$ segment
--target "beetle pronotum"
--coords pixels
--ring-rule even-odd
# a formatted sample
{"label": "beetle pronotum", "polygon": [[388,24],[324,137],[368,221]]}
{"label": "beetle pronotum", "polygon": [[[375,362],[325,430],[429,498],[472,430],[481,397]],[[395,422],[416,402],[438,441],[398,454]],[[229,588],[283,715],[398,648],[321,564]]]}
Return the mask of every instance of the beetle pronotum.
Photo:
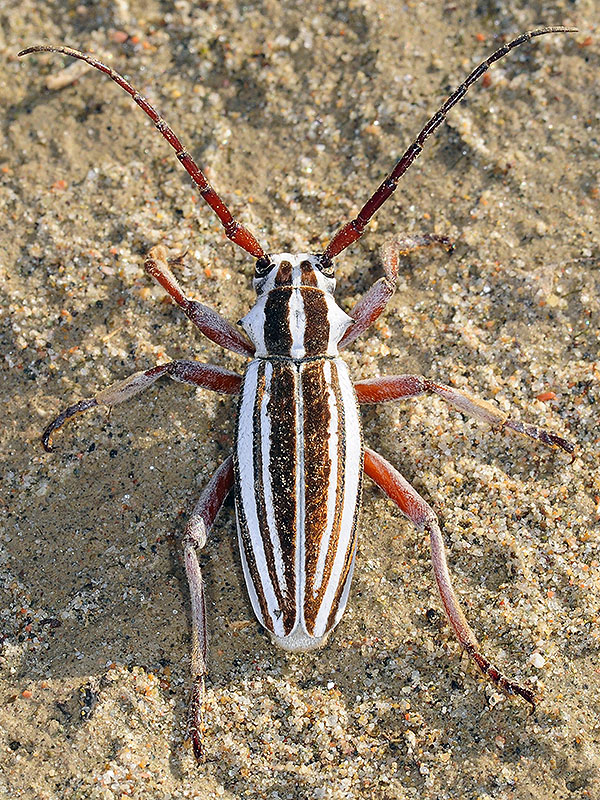
{"label": "beetle pronotum", "polygon": [[539,35],[575,31],[571,28],[550,27],[521,34],[478,65],[433,115],[355,218],[337,230],[322,253],[267,254],[252,233],[237,221],[164,119],[121,75],[89,55],[67,47],[33,46],[18,54],[49,51],[73,56],[102,71],[123,88],[151,119],[171,146],[232,241],[256,258],[254,284],[258,301],[241,321],[242,333],[212,309],[187,297],[171,271],[166,249],[154,246],[145,260],[145,270],[160,284],[199,330],[215,343],[251,359],[243,376],[217,366],[179,359],[138,373],[68,407],[47,426],[41,441],[50,452],[52,434],[75,414],[100,405],[111,407],[143,391],[162,376],[226,394],[240,395],[234,451],[216,471],[194,508],[183,537],[184,559],[192,606],[192,694],[188,727],[196,758],[202,756],[202,711],[207,642],[204,590],[197,553],[205,544],[209,530],[230,489],[234,488],[240,555],[249,596],[256,616],[276,644],[288,650],[305,651],[320,647],[340,620],[347,601],[356,552],[356,529],[363,471],[380,486],[409,520],[429,534],[435,578],[449,622],[463,648],[490,680],[508,695],[519,695],[534,707],[533,691],[504,676],[482,653],[451,586],[440,528],[433,510],[386,459],[363,445],[357,403],[378,403],[434,392],[453,407],[500,430],[509,429],[572,454],[574,446],[556,434],[509,418],[490,404],[418,375],[402,375],[352,382],[338,351],[348,346],[380,316],[395,289],[399,257],[418,247],[436,243],[451,248],[445,236],[399,237],[381,248],[385,276],[376,282],[348,315],[334,302],[333,259],[361,236],[367,223],[396,188],[399,180],[422,150],[424,142],[477,79],[494,63],[514,48]]}

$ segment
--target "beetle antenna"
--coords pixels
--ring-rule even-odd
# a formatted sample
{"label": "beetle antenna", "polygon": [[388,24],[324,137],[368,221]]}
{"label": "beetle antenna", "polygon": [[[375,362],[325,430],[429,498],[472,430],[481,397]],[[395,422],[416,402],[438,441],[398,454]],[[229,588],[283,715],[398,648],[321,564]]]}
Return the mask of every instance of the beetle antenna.
{"label": "beetle antenna", "polygon": [[425,140],[440,126],[449,110],[461,100],[471,85],[477,81],[488,69],[492,64],[502,58],[513,49],[537,36],[553,33],[577,32],[577,28],[557,26],[533,30],[524,33],[501,47],[473,70],[466,79],[446,100],[435,114],[431,117],[415,139],[397,162],[392,170],[361,209],[356,218],[339,228],[325,249],[324,254],[332,259],[362,236],[365,227],[373,216],[396,189],[400,179],[422,151]]}
{"label": "beetle antenna", "polygon": [[259,258],[265,254],[263,249],[252,233],[236,220],[222,199],[210,184],[204,173],[198,166],[170,127],[150,103],[116,71],[86,53],[64,46],[52,46],[41,45],[30,47],[19,52],[18,57],[33,53],[48,52],[61,53],[82,60],[107,75],[130,95],[134,101],[150,118],[158,130],[176,152],[177,157],[199,189],[201,195],[216,215],[224,229],[227,237],[254,257]]}

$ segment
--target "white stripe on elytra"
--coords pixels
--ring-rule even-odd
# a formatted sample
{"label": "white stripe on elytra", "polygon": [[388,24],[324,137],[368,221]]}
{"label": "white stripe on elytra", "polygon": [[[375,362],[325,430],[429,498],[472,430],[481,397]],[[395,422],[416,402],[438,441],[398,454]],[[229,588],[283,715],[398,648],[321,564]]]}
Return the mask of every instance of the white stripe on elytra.
{"label": "white stripe on elytra", "polygon": [[343,497],[338,499],[342,504],[339,539],[331,572],[323,599],[316,618],[313,635],[317,637],[323,636],[327,627],[327,622],[332,609],[342,576],[343,569],[352,539],[358,492],[362,467],[361,453],[360,426],[354,390],[350,381],[345,363],[335,358],[334,363],[337,369],[344,416],[345,443],[344,470],[345,481]]}
{"label": "white stripe on elytra", "polygon": [[342,616],[346,606],[353,574],[357,548],[355,548],[352,556],[352,560],[347,574],[346,581],[340,600],[339,605],[334,620],[332,628],[336,626],[340,620]]}
{"label": "white stripe on elytra", "polygon": [[276,574],[281,593],[285,595],[287,587],[281,544],[274,514],[274,508],[270,464],[273,451],[277,444],[272,442],[271,434],[272,428],[271,421],[268,411],[268,405],[270,398],[273,369],[272,363],[267,361],[265,365],[265,385],[260,412],[260,428],[263,496],[262,500],[266,513],[268,532],[271,543]]}
{"label": "white stripe on elytra", "polygon": [[297,366],[297,384],[295,410],[296,408],[296,435],[297,451],[295,480],[296,502],[296,561],[295,565],[296,581],[296,616],[292,632],[301,624],[304,631],[306,631],[303,612],[303,599],[306,588],[305,562],[306,542],[305,504],[306,502],[304,473],[305,467],[304,428],[304,406],[302,388],[302,376],[304,365]]}
{"label": "white stripe on elytra", "polygon": [[[245,377],[239,414],[239,423],[237,451],[240,479],[240,494],[258,577],[260,581],[275,634],[280,635],[284,633],[282,618],[275,594],[267,563],[259,525],[254,477],[255,471],[253,442],[254,438],[254,426],[247,423],[253,420],[255,399],[257,394],[259,361],[249,363]],[[260,621],[264,615],[259,604],[253,607],[257,617]],[[252,585],[252,575],[246,574],[248,585]],[[244,544],[240,539],[240,549],[243,550]]]}
{"label": "white stripe on elytra", "polygon": [[323,373],[327,386],[327,399],[329,410],[329,421],[327,434],[328,438],[328,453],[330,461],[327,495],[327,516],[325,529],[322,534],[319,547],[319,553],[314,575],[313,586],[313,597],[316,597],[322,585],[327,555],[330,545],[337,505],[338,471],[338,413],[336,396],[332,384],[332,375],[331,362],[323,361]]}
{"label": "white stripe on elytra", "polygon": [[238,518],[237,522],[239,545],[242,567],[248,593],[251,604],[258,620],[266,627],[264,620],[260,603],[249,568],[244,545],[243,544],[240,529],[240,523]]}

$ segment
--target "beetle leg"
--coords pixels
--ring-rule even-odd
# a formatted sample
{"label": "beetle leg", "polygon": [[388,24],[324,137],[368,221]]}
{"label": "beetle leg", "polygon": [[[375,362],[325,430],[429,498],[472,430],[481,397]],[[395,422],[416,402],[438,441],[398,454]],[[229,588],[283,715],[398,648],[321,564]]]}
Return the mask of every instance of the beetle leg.
{"label": "beetle leg", "polygon": [[520,695],[535,709],[534,695],[532,691],[507,678],[481,653],[477,639],[466,619],[454,591],[448,570],[443,539],[435,513],[427,503],[393,466],[381,456],[368,448],[365,448],[364,461],[364,470],[417,528],[426,530],[429,534],[434,574],[443,605],[449,622],[463,648],[487,677],[501,690],[508,695]]}
{"label": "beetle leg", "polygon": [[436,394],[459,411],[480,421],[488,423],[493,429],[500,430],[507,428],[551,447],[557,446],[572,455],[576,445],[551,432],[539,427],[512,419],[489,402],[475,398],[466,393],[416,375],[400,375],[363,380],[355,384],[358,401],[364,404],[385,402],[407,397],[413,397],[426,393]]}
{"label": "beetle leg", "polygon": [[187,298],[170,268],[169,264],[181,262],[183,256],[177,259],[168,260],[166,247],[158,245],[150,250],[146,257],[144,266],[146,273],[158,282],[197,328],[209,339],[229,350],[248,356],[253,356],[255,349],[253,344],[227,320],[211,308],[197,301]]}
{"label": "beetle leg", "polygon": [[202,577],[196,550],[204,548],[208,533],[222,505],[233,485],[234,479],[232,455],[230,455],[216,471],[202,493],[186,526],[183,541],[185,567],[190,592],[192,611],[192,650],[191,659],[192,691],[188,719],[188,735],[191,740],[194,754],[197,762],[203,758],[202,732],[203,726],[204,691],[204,678],[206,673],[207,635],[204,590]]}
{"label": "beetle leg", "polygon": [[46,428],[42,436],[43,447],[48,452],[52,451],[51,439],[54,432],[68,420],[87,409],[101,405],[111,407],[130,398],[146,389],[162,376],[167,375],[174,380],[226,394],[238,394],[242,378],[235,373],[220,367],[191,361],[177,360],[144,371],[138,372],[121,381],[115,383],[100,392],[94,397],[82,400],[61,412]]}
{"label": "beetle leg", "polygon": [[361,298],[349,314],[356,322],[346,331],[339,344],[339,349],[347,347],[373,323],[381,314],[395,291],[398,271],[398,260],[400,256],[406,256],[416,249],[437,244],[450,251],[454,248],[448,237],[426,234],[421,236],[407,236],[388,241],[381,247],[380,254],[384,268],[385,276],[372,285],[362,298]]}

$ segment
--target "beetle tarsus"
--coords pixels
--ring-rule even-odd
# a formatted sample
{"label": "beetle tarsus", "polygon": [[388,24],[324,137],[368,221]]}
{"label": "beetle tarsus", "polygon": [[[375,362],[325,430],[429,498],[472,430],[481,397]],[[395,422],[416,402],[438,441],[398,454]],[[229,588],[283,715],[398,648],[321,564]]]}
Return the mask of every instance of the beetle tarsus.
{"label": "beetle tarsus", "polygon": [[485,676],[507,696],[520,696],[535,710],[536,705],[535,700],[535,696],[532,690],[519,684],[503,675],[487,658],[480,653],[474,643],[469,642],[464,644],[464,649]]}
{"label": "beetle tarsus", "polygon": [[454,249],[454,243],[448,236],[433,234],[421,234],[423,235],[405,236],[392,240],[391,244],[396,246],[398,255],[404,257],[421,248],[437,245],[443,248],[446,252],[451,253]]}
{"label": "beetle tarsus", "polygon": [[55,448],[52,446],[51,441],[53,435],[56,430],[63,426],[65,422],[78,414],[98,405],[97,398],[87,398],[69,407],[62,412],[47,426],[42,435],[41,442],[43,447],[46,452],[53,452]]}
{"label": "beetle tarsus", "polygon": [[188,716],[187,735],[191,743],[194,756],[197,763],[202,763],[205,759],[205,751],[203,741],[203,736],[204,722],[203,717],[204,697],[205,689],[203,676],[197,676],[194,680],[191,696]]}
{"label": "beetle tarsus", "polygon": [[503,422],[503,427],[509,428],[520,434],[537,440],[551,447],[558,447],[573,456],[576,445],[550,431],[545,430],[537,426],[509,418]]}

